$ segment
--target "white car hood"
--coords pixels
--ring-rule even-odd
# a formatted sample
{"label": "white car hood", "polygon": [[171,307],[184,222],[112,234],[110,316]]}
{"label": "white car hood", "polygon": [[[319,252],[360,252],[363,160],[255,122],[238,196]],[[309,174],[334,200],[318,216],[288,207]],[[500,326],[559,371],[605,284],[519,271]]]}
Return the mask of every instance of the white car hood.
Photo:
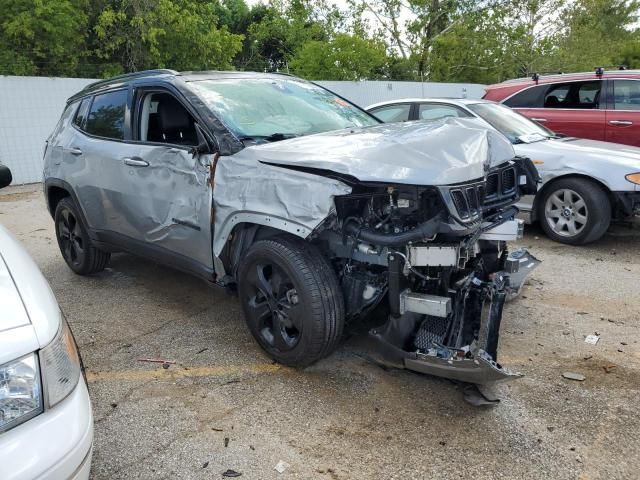
{"label": "white car hood", "polygon": [[566,173],[581,173],[596,178],[609,187],[612,191],[631,191],[635,189],[634,184],[625,180],[624,176],[630,173],[640,172],[640,148],[612,143],[592,140],[572,138],[561,138],[541,141],[525,144],[514,145],[514,149],[518,155],[527,156],[534,161],[544,181],[550,178]]}
{"label": "white car hood", "polygon": [[451,118],[440,122],[407,122],[335,131],[249,147],[234,155],[246,159],[250,159],[269,164],[326,170],[350,176],[362,181],[411,184],[416,185],[446,185],[482,178],[489,166],[497,165],[513,158],[515,153],[509,141],[499,133],[472,120]]}
{"label": "white car hood", "polygon": [[60,326],[60,312],[52,291],[36,265],[19,243],[4,227],[0,225],[0,304],[2,308],[0,316],[0,365],[46,346],[54,337]]}

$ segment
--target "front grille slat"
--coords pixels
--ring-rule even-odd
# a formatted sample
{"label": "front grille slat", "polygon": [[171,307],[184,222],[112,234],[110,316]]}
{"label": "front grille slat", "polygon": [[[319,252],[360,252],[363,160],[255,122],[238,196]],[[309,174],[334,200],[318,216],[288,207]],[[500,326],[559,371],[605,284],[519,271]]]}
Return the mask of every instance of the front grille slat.
{"label": "front grille slat", "polygon": [[517,191],[517,174],[514,166],[511,164],[504,168],[495,170],[488,174],[485,181],[470,184],[455,186],[451,187],[449,191],[452,202],[457,214],[458,218],[466,223],[476,221],[480,219],[484,210],[493,206],[501,205],[509,201],[514,198]]}

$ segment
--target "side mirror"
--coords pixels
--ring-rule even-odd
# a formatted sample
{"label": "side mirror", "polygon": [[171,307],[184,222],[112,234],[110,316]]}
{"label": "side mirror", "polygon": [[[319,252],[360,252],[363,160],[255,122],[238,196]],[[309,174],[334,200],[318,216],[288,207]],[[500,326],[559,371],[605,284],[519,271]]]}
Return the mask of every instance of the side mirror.
{"label": "side mirror", "polygon": [[3,188],[9,185],[12,181],[12,175],[10,170],[7,166],[0,164],[0,188]]}
{"label": "side mirror", "polygon": [[196,123],[194,125],[197,135],[198,144],[191,149],[191,153],[193,157],[198,156],[202,154],[212,153],[210,145],[206,138],[204,133],[201,127]]}

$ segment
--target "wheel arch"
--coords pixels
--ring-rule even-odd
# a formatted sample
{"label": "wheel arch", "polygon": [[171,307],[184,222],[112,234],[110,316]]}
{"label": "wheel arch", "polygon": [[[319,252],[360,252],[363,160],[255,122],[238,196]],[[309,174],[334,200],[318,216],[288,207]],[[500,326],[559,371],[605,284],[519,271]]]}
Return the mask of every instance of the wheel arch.
{"label": "wheel arch", "polygon": [[614,212],[615,198],[609,188],[605,183],[598,179],[588,175],[579,173],[571,173],[555,177],[545,183],[539,191],[535,194],[531,212],[532,217],[531,220],[533,222],[539,220],[538,210],[539,210],[541,200],[545,193],[557,182],[561,180],[574,179],[586,180],[600,187],[604,191],[608,198],[610,203],[610,207],[612,210],[612,215]]}
{"label": "wheel arch", "polygon": [[[306,239],[311,232],[308,228],[291,221],[279,219],[265,215],[257,215],[252,218],[241,218],[234,222],[228,233],[224,235],[224,239],[220,243],[220,251],[214,254],[220,262],[215,262],[224,268],[224,275],[228,282],[235,282],[238,263],[242,256],[252,245],[258,241],[279,236],[302,239]],[[220,272],[216,272],[220,277]]]}

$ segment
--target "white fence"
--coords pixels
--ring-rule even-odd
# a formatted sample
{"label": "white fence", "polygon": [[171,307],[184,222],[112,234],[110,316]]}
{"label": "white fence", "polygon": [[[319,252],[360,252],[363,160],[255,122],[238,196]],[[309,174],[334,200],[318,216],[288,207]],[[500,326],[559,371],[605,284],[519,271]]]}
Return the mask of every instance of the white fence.
{"label": "white fence", "polygon": [[[55,126],[63,110],[66,99],[94,80],[86,79],[0,76],[0,161],[11,168],[14,179],[13,184],[19,184],[40,182],[42,178],[42,161],[44,142]],[[470,84],[369,81],[360,82],[334,81],[316,82],[363,107],[377,102],[412,97],[459,97],[480,98],[484,92],[482,85]]]}

